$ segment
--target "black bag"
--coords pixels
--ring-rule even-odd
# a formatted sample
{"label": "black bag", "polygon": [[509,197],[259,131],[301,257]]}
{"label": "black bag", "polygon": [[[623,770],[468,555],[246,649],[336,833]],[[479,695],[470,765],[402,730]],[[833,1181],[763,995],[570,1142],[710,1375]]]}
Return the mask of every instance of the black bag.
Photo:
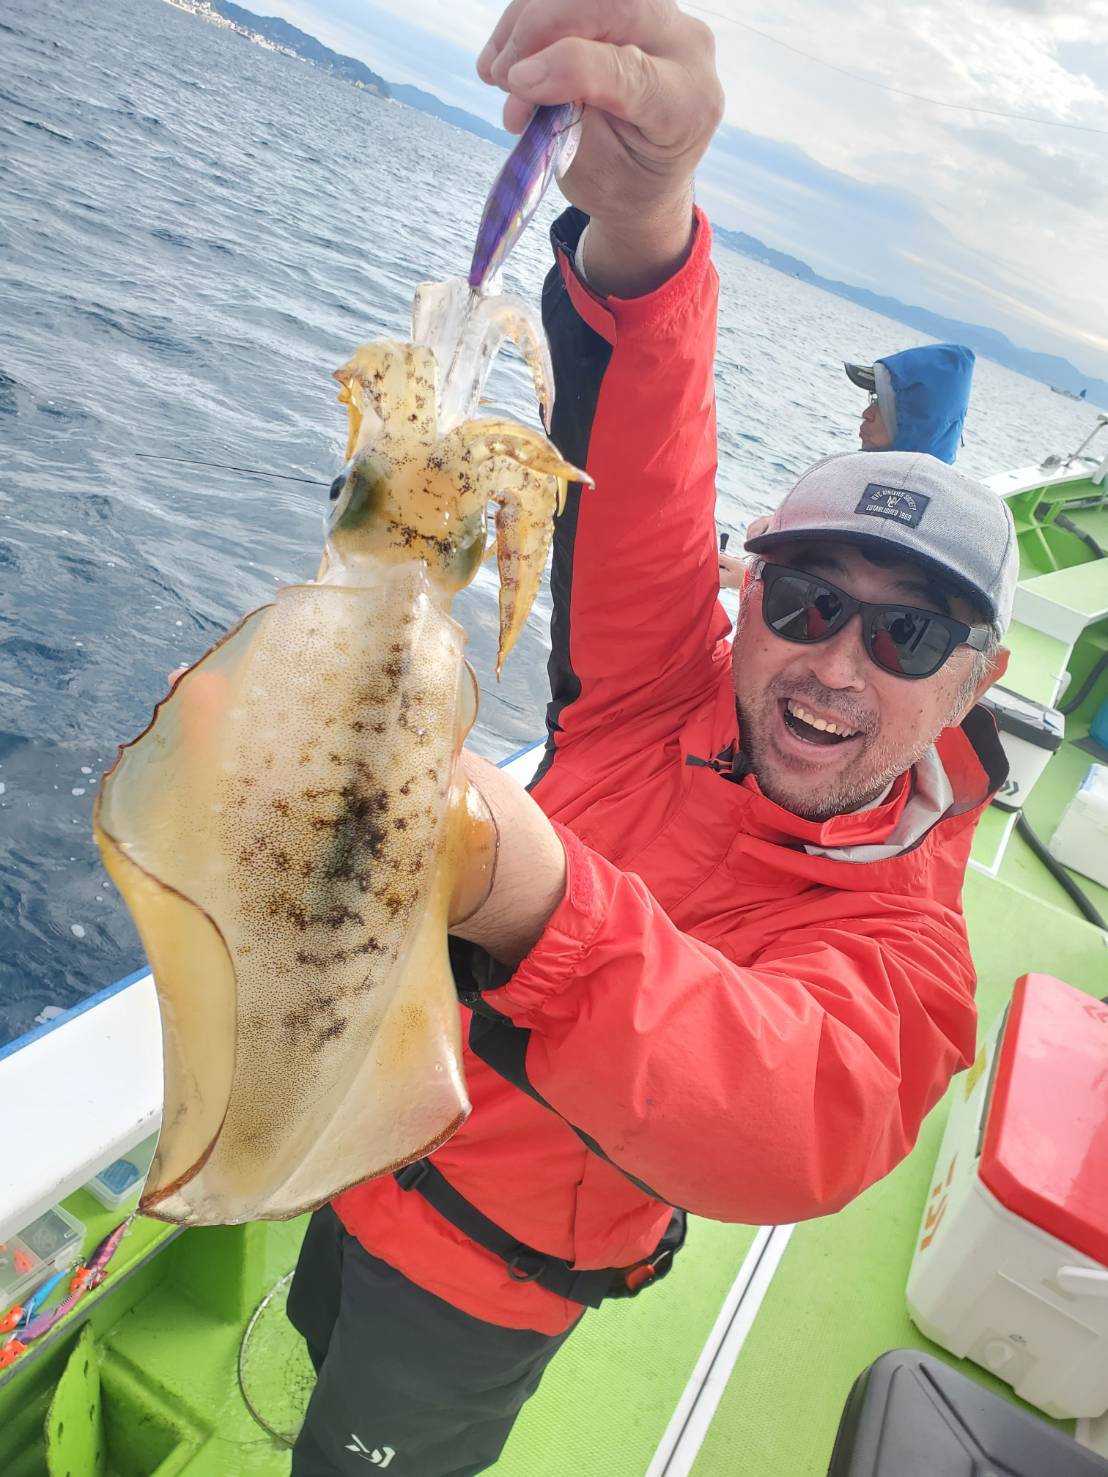
{"label": "black bag", "polygon": [[1108,1477],[1108,1462],[1044,1421],[987,1390],[934,1357],[911,1350],[895,1350],[883,1355],[857,1378],[845,1405],[827,1477]]}

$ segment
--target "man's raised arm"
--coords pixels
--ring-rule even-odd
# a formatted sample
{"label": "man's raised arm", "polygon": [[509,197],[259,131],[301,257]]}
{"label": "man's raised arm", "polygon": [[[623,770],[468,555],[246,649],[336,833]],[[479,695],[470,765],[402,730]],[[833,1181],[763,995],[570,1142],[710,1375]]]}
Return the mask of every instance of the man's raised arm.
{"label": "man's raised arm", "polygon": [[561,450],[594,476],[595,489],[574,489],[555,536],[551,727],[560,748],[599,723],[666,708],[673,697],[689,703],[710,679],[712,649],[728,627],[719,607],[714,522],[716,447],[713,383],[717,290],[707,221],[692,207],[692,175],[723,108],[710,31],[667,0],[558,0],[514,0],[477,65],[482,77],[511,91],[504,115],[508,127],[522,128],[533,104],[580,98],[587,104],[581,146],[561,187],[573,206],[554,227],[556,263],[544,290],[544,316],[555,364],[556,398],[551,435]]}

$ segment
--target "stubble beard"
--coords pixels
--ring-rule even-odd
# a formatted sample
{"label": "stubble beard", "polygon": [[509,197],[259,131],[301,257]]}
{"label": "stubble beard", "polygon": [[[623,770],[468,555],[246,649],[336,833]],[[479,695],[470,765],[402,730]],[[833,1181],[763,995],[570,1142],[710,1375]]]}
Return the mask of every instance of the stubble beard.
{"label": "stubble beard", "polygon": [[[931,748],[931,741],[920,742],[909,755],[892,755],[878,733],[870,738],[865,737],[850,766],[830,777],[818,777],[818,791],[792,780],[788,773],[780,772],[782,766],[763,737],[769,725],[779,721],[780,698],[767,691],[756,714],[737,696],[742,748],[763,793],[776,804],[803,819],[819,822],[856,810],[876,799],[902,774],[911,768]],[[835,695],[827,695],[818,684],[790,684],[790,692],[809,699],[814,706],[835,707]]]}

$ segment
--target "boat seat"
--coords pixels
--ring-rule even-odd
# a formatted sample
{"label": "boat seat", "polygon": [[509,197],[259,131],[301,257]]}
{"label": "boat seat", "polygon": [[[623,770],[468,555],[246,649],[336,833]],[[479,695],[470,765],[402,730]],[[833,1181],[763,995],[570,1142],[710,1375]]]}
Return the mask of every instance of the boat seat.
{"label": "boat seat", "polygon": [[1010,661],[1003,680],[1003,686],[1025,697],[1053,707],[1070,658],[1072,643],[1014,619],[1003,642],[1010,649]]}
{"label": "boat seat", "polygon": [[1072,646],[1088,626],[1108,618],[1108,559],[1094,559],[1083,564],[1024,580],[1016,590],[1014,614],[1018,621]]}

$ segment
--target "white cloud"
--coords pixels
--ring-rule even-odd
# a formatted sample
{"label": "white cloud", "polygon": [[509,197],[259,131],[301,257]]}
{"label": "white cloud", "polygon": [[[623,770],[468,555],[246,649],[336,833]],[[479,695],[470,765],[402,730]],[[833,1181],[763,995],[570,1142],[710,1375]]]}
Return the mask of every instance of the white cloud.
{"label": "white cloud", "polygon": [[[793,143],[824,165],[865,183],[895,185],[911,193],[948,234],[948,243],[930,265],[933,291],[927,306],[968,316],[966,293],[956,291],[943,266],[953,266],[967,289],[970,279],[992,284],[992,323],[1031,346],[1063,351],[1077,339],[1085,345],[1084,363],[1103,374],[1087,353],[1108,327],[1108,212],[1105,208],[1108,136],[936,108],[851,79],[713,16],[731,123]],[[747,22],[845,71],[917,94],[985,109],[1014,112],[1108,129],[1108,87],[1096,79],[1108,72],[1108,3],[1104,0],[1051,0],[1040,10],[1034,0],[934,0],[927,6],[891,6],[882,0],[831,8],[810,0],[775,0],[757,7],[717,0],[710,9]],[[1021,300],[1020,284],[1034,283],[1035,305]],[[878,286],[902,296],[903,289],[887,278]],[[915,271],[927,274],[930,266],[922,254]]]}
{"label": "white cloud", "polygon": [[[713,25],[727,98],[727,120],[738,128],[793,147],[865,190],[895,190],[918,207],[908,240],[898,241],[890,224],[870,226],[890,233],[884,256],[867,258],[852,247],[835,260],[836,243],[851,233],[821,231],[791,200],[804,185],[749,170],[740,176],[749,196],[731,199],[727,220],[811,261],[817,269],[963,317],[983,318],[1029,346],[1074,353],[1093,373],[1108,374],[1108,360],[1092,361],[1108,329],[1108,201],[1108,136],[934,107],[885,89],[897,89],[965,105],[1108,129],[1108,0],[931,0],[927,6],[901,6],[875,0],[830,7],[819,0],[690,0],[686,7]],[[454,47],[448,71],[429,78],[414,45],[403,80],[419,79],[453,102],[492,117],[497,107],[482,107],[470,61],[492,30],[502,7],[493,0],[376,0],[377,11]],[[359,18],[358,0],[270,0],[264,5],[390,75],[384,59],[404,50],[387,28]],[[704,198],[727,202],[726,180],[718,166],[706,173]],[[754,34],[740,22],[776,37],[783,45]]]}

